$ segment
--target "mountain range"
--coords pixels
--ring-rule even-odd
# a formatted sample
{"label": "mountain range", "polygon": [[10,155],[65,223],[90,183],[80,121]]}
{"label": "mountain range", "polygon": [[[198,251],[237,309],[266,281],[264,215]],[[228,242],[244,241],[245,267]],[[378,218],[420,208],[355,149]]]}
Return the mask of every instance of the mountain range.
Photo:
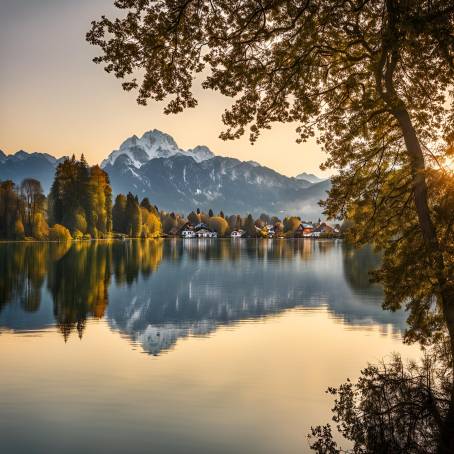
{"label": "mountain range", "polygon": [[[211,208],[216,212],[222,210],[227,213],[251,213],[257,215],[263,212],[274,215],[301,214],[307,218],[315,218],[321,216],[321,209],[318,205],[318,201],[326,197],[326,192],[330,186],[330,180],[322,180],[314,175],[303,173],[295,177],[288,177],[253,161],[246,161],[215,155],[207,146],[200,146],[187,150],[181,149],[170,135],[154,129],[145,133],[140,138],[135,135],[127,139],[102,162],[101,166],[109,175],[114,194],[132,192],[141,198],[147,197],[161,209],[186,213],[198,207],[206,211]],[[45,192],[48,192],[52,183],[56,166],[62,160],[45,153],[28,153],[22,150],[12,155],[6,155],[0,150],[0,180],[11,179],[17,183],[29,176],[41,181]]]}

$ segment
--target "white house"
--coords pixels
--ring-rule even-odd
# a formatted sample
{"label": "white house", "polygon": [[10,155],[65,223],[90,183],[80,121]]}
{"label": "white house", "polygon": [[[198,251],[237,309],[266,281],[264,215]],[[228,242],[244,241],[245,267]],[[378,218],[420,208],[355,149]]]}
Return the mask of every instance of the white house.
{"label": "white house", "polygon": [[236,230],[232,231],[230,235],[232,239],[233,238],[241,238],[244,234],[245,233],[244,231],[240,229],[241,230]]}
{"label": "white house", "polygon": [[209,229],[201,228],[195,232],[195,236],[199,238],[216,238],[217,236],[217,232],[211,231]]}
{"label": "white house", "polygon": [[194,230],[189,229],[185,229],[181,231],[181,236],[184,238],[195,238],[196,236],[196,232],[195,234]]}

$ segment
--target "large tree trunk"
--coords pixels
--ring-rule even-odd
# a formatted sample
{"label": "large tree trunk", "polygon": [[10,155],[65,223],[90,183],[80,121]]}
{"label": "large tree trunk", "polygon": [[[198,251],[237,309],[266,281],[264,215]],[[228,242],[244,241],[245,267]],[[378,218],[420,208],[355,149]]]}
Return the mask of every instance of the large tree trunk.
{"label": "large tree trunk", "polygon": [[[438,285],[438,292],[444,317],[450,337],[451,358],[454,358],[454,289],[446,275],[443,255],[437,237],[436,229],[431,218],[428,200],[428,190],[425,175],[425,161],[419,141],[407,110],[401,107],[393,112],[402,130],[411,167],[413,184],[413,196],[421,230],[427,251],[431,256]],[[441,431],[440,444],[437,450],[441,453],[454,453],[454,388],[451,394],[451,402]],[[454,360],[452,365],[454,373]]]}

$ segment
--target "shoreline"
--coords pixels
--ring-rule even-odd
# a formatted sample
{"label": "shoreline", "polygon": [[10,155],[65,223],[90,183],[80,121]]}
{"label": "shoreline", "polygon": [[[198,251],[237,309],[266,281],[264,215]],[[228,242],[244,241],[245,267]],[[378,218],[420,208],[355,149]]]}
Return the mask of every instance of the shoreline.
{"label": "shoreline", "polygon": [[116,238],[98,239],[94,239],[76,240],[72,239],[67,241],[41,240],[29,239],[31,240],[0,240],[0,244],[23,243],[27,244],[32,243],[50,243],[54,244],[67,243],[112,242],[116,241],[119,242],[134,240],[146,241],[169,240],[174,240],[176,239],[188,241],[197,241],[201,240],[205,241],[207,240],[211,241],[226,240],[234,241],[243,240],[267,240],[265,241],[274,240],[272,241],[279,240],[343,240],[343,237],[293,237],[285,238],[281,237],[273,238],[257,238],[248,237],[234,238],[228,237],[206,238],[184,238],[176,236],[162,236],[164,237],[150,238],[130,237],[123,239]]}

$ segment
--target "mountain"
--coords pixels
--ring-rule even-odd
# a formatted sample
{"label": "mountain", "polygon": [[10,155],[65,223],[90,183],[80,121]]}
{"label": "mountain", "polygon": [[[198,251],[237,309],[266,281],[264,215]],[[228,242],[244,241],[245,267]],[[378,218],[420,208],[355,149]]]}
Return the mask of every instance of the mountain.
{"label": "mountain", "polygon": [[144,164],[152,159],[161,158],[168,158],[176,155],[189,156],[199,163],[215,156],[206,146],[198,146],[192,149],[186,151],[179,148],[174,139],[169,135],[155,129],[147,132],[140,138],[135,135],[127,139],[120,145],[119,149],[112,152],[100,165],[104,168],[110,164],[114,165],[118,158],[121,158],[123,162],[136,168],[140,168]]}
{"label": "mountain", "polygon": [[322,214],[317,202],[326,196],[326,191],[330,186],[329,180],[314,184],[304,179],[290,178],[252,161],[242,161],[232,158],[216,156],[204,145],[185,151],[180,149],[172,137],[157,130],[153,130],[144,134],[140,139],[136,136],[130,137],[100,165],[109,173],[114,193],[126,193],[130,190],[141,198],[146,196],[161,208],[185,213],[197,207],[205,211],[211,208],[216,212],[223,210],[227,213],[251,213],[257,215],[263,212],[281,216],[287,213],[302,214],[310,218],[318,217]]}
{"label": "mountain", "polygon": [[[263,212],[281,217],[287,214],[298,214],[310,219],[318,218],[322,213],[317,201],[326,197],[326,192],[330,186],[329,180],[312,183],[310,179],[287,177],[254,161],[245,161],[216,155],[205,145],[186,150],[181,149],[170,135],[155,129],[144,134],[140,138],[135,135],[126,140],[101,163],[101,167],[108,172],[114,194],[132,192],[142,198],[146,196],[161,209],[186,213],[197,208],[207,211],[211,208],[216,212],[223,210],[227,213],[253,214],[257,216]],[[56,166],[60,160],[45,153],[29,153],[20,151],[11,156],[0,152],[0,180],[11,179],[18,184],[25,178],[32,177],[40,180],[47,194],[53,181]]]}
{"label": "mountain", "polygon": [[20,184],[23,179],[31,177],[40,181],[46,194],[49,190],[54,178],[55,168],[62,158],[58,159],[46,153],[29,153],[21,150],[11,155],[5,155],[0,149],[0,180],[13,180],[16,184]]}
{"label": "mountain", "polygon": [[304,172],[295,177],[296,179],[301,180],[309,181],[311,183],[319,183],[326,180],[318,177],[316,175]]}

